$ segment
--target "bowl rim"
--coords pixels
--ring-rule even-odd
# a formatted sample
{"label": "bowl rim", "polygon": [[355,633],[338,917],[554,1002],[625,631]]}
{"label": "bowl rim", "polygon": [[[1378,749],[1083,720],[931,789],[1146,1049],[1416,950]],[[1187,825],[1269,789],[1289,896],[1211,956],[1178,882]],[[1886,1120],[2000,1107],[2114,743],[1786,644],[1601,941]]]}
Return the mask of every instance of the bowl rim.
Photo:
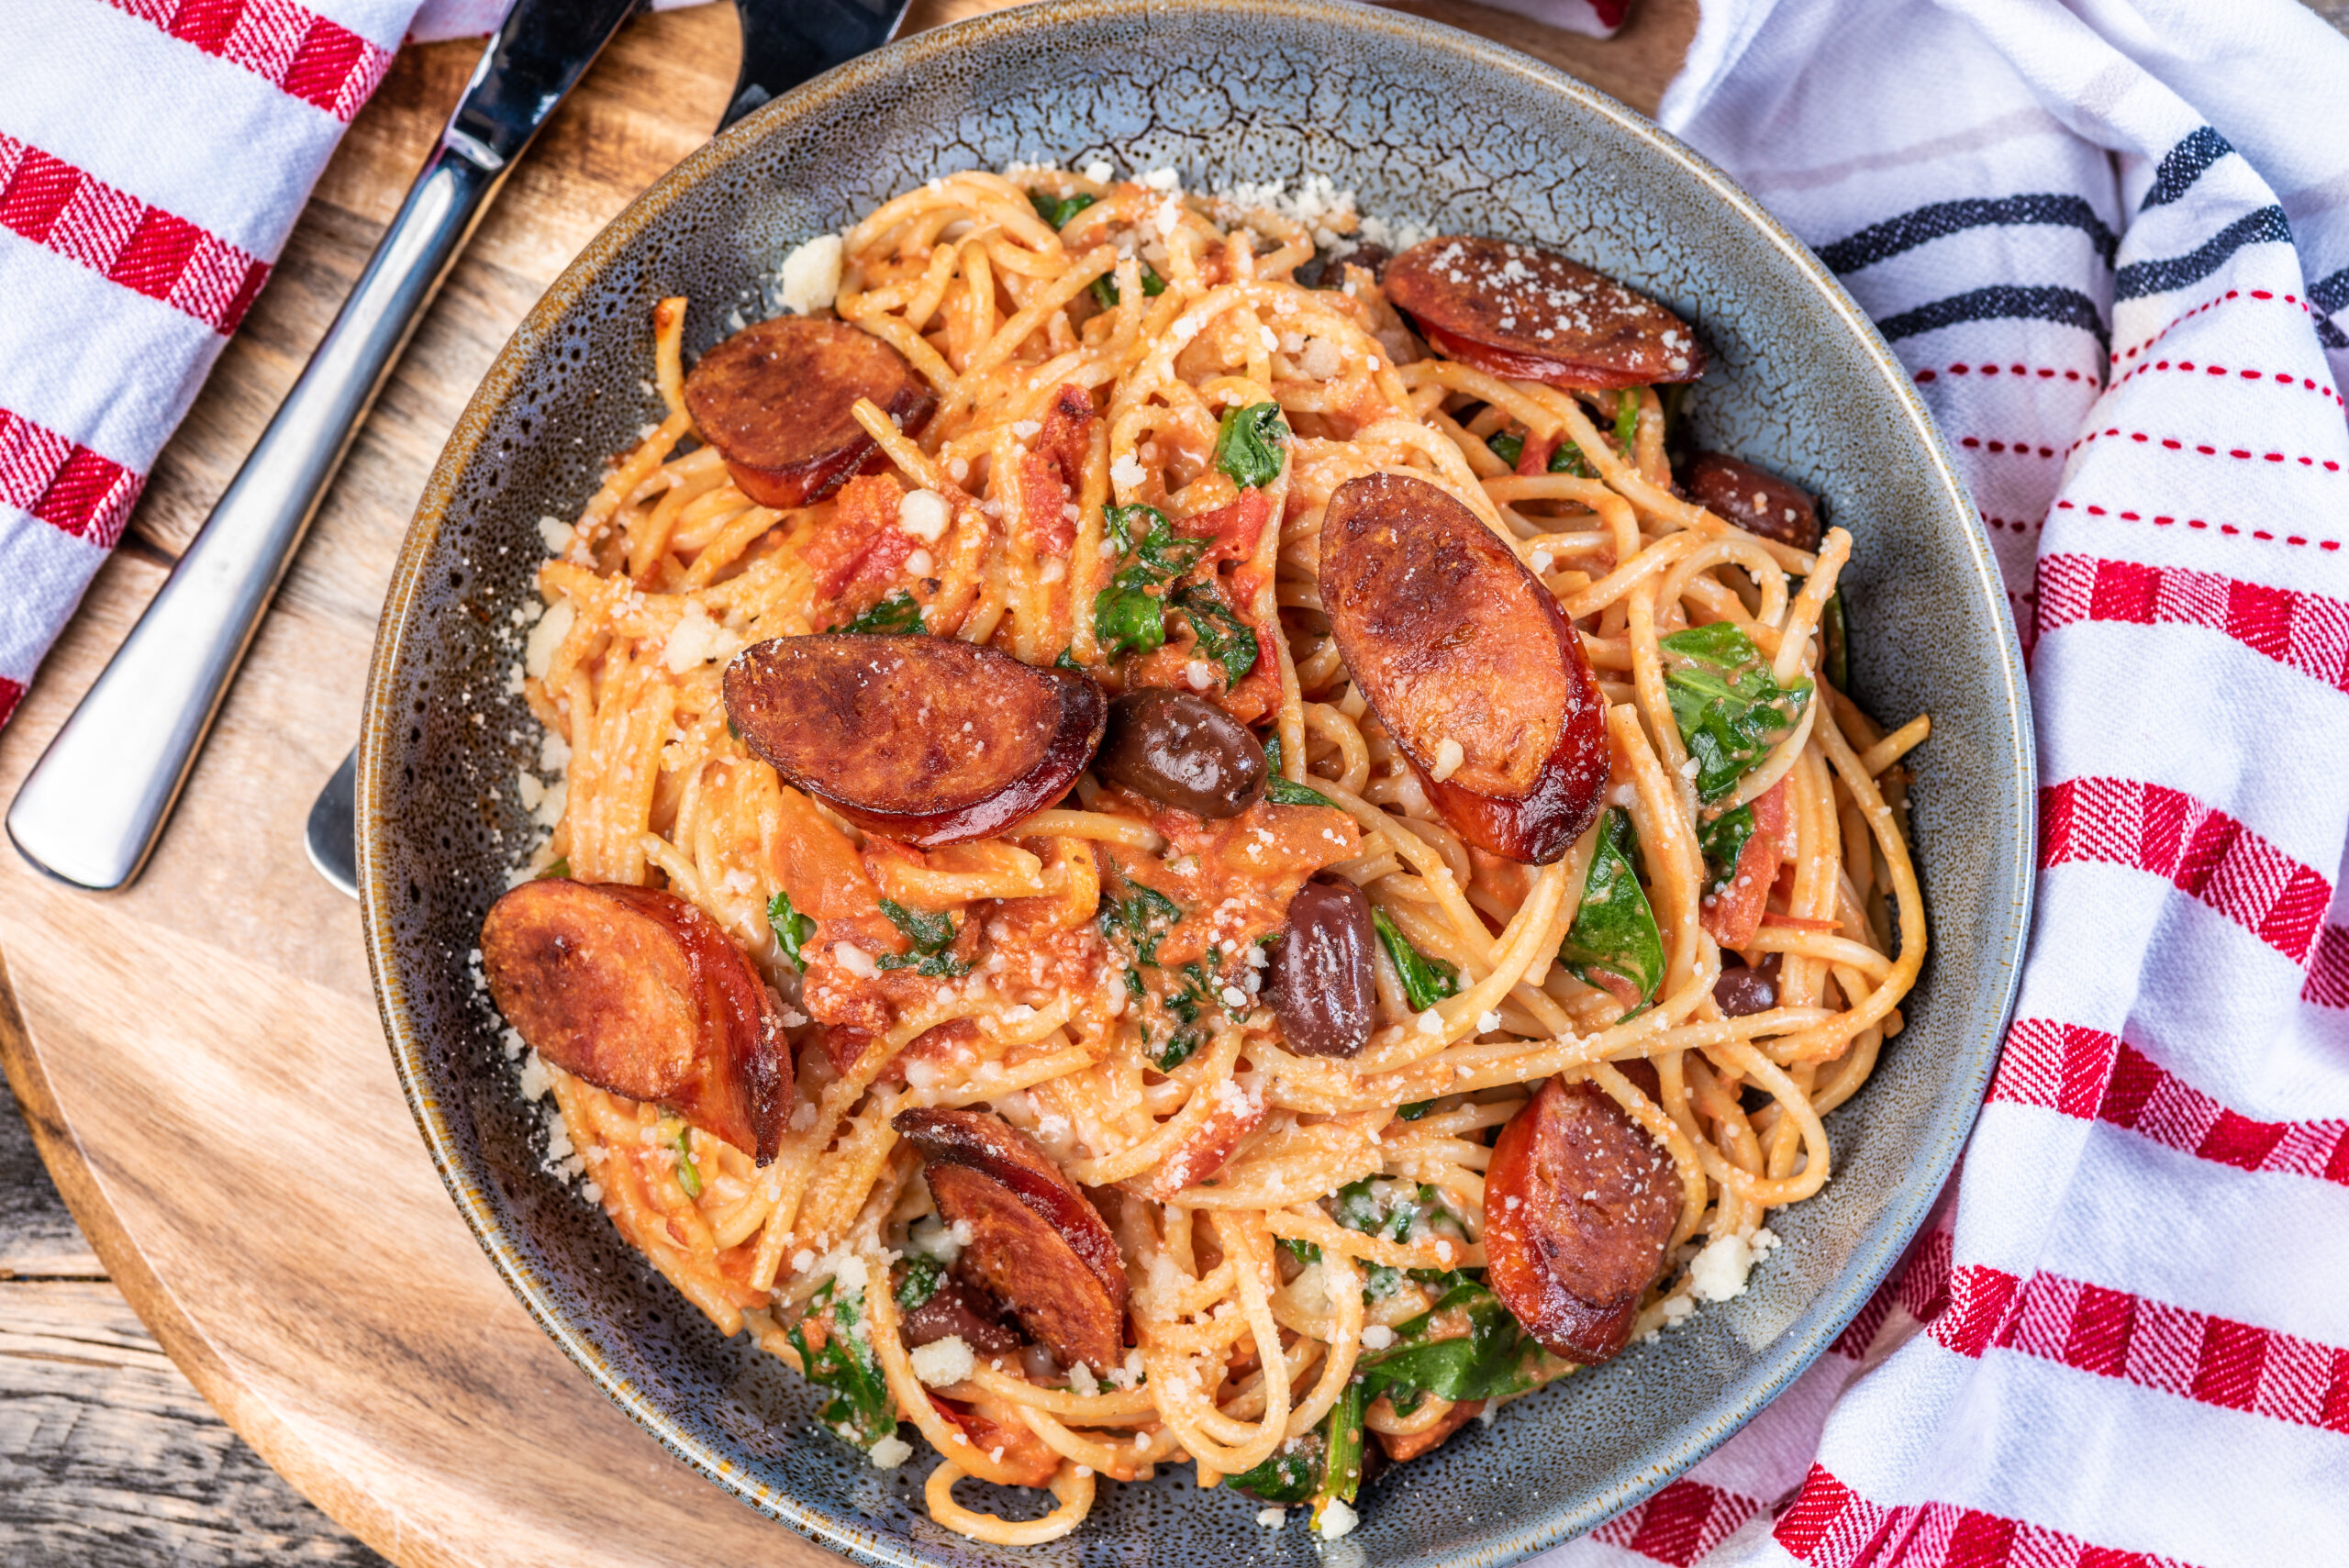
{"label": "bowl rim", "polygon": [[[479,1173],[464,1164],[434,1086],[397,963],[384,828],[390,782],[384,759],[395,719],[384,700],[405,659],[423,575],[462,477],[479,454],[491,420],[519,385],[534,355],[623,248],[662,219],[685,193],[869,77],[918,71],[941,56],[1082,17],[1127,18],[1207,11],[1296,19],[1448,54],[1472,69],[1499,72],[1565,98],[1663,156],[1746,221],[1841,319],[1881,374],[1957,516],[1976,512],[1915,384],[1867,316],[1819,259],[1712,162],[1641,114],[1555,66],[1482,37],[1411,15],[1339,0],[1037,0],[903,37],[783,95],[704,143],[638,195],[578,253],[526,315],[469,398],[425,486],[393,572],[371,661],[359,749],[357,856],[364,941],[378,1006],[402,1091],[443,1185],[497,1273],[542,1330],[620,1408],[675,1457],[732,1496],[827,1549],[894,1568],[927,1568],[938,1560],[911,1542],[838,1520],[760,1479],[689,1433],[613,1365],[567,1317],[501,1229]],[[2013,1006],[2035,893],[2035,743],[2021,649],[1987,538],[1970,528],[1962,541],[1979,599],[1992,609],[2001,658],[1985,675],[2009,724],[1998,775],[2021,784],[2009,841],[1989,851],[2009,875],[1982,890],[1990,959],[2005,974],[1960,1073],[1966,1106],[1909,1164],[1835,1282],[1805,1306],[1798,1321],[1757,1353],[1769,1367],[1721,1417],[1630,1466],[1598,1492],[1553,1505],[1465,1552],[1464,1560],[1493,1564],[1517,1562],[1575,1537],[1647,1497],[1726,1440],[1804,1373],[1874,1294],[1922,1228],[1974,1127]]]}

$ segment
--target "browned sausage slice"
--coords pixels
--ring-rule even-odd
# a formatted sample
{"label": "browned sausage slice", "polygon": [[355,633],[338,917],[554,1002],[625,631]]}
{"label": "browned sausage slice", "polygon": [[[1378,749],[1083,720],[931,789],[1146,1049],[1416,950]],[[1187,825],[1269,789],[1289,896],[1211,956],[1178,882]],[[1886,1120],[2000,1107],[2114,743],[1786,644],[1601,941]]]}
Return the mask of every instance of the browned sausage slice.
{"label": "browned sausage slice", "polygon": [[748,746],[793,784],[821,799],[867,830],[923,848],[991,836],[1060,799],[1092,759],[1106,729],[1108,701],[1100,687],[1081,673],[1031,667],[1006,653],[952,639],[915,636],[826,634],[769,640],[743,651],[724,672],[723,695],[729,717]]}
{"label": "browned sausage slice", "polygon": [[791,1109],[795,1073],[779,1016],[755,970],[709,915],[675,895],[641,887],[543,879],[522,884],[498,899],[485,918],[481,938],[484,969],[493,998],[510,1024],[542,1058],[602,1089],[661,1106],[766,1163],[774,1158]]}
{"label": "browned sausage slice", "polygon": [[1552,595],[1466,506],[1433,484],[1408,476],[1377,473],[1349,481],[1330,497],[1320,537],[1320,592],[1340,652],[1370,706],[1415,771],[1431,801],[1468,841],[1509,860],[1540,865],[1556,862],[1596,817],[1609,772],[1603,701],[1576,636]]}
{"label": "browned sausage slice", "polygon": [[875,445],[851,412],[859,398],[869,398],[910,434],[918,433],[936,406],[933,393],[896,349],[860,328],[836,320],[787,317],[754,323],[708,350],[685,379],[685,399],[697,433],[719,451],[739,488],[761,506],[787,509],[823,498],[866,462]]}
{"label": "browned sausage slice", "polygon": [[1443,236],[1415,245],[1393,261],[1382,280],[1388,299],[1411,317],[1439,353],[1501,377],[1565,386],[1616,388],[1696,380],[1705,370],[1706,356],[1691,328],[1669,309],[1587,267],[1534,247],[1474,237]]}
{"label": "browned sausage slice", "polygon": [[1490,1288],[1527,1330],[1554,1353],[1585,1365],[1605,1361],[1624,1347],[1642,1296],[1658,1274],[1681,1205],[1681,1185],[1665,1153],[1596,1085],[1553,1077],[1505,1126],[1494,1148],[1485,1187],[1485,1233]]}
{"label": "browned sausage slice", "polygon": [[922,1153],[932,1198],[948,1223],[969,1228],[959,1265],[980,1280],[1015,1315],[1028,1334],[1066,1365],[1081,1362],[1097,1371],[1122,1363],[1128,1284],[1113,1237],[1085,1197],[1032,1140],[989,1113],[968,1109],[918,1108],[898,1113],[891,1125]]}
{"label": "browned sausage slice", "polygon": [[1715,452],[1698,452],[1689,462],[1683,479],[1689,495],[1711,512],[1746,531],[1809,552],[1819,548],[1822,529],[1813,497],[1792,484],[1737,458]]}

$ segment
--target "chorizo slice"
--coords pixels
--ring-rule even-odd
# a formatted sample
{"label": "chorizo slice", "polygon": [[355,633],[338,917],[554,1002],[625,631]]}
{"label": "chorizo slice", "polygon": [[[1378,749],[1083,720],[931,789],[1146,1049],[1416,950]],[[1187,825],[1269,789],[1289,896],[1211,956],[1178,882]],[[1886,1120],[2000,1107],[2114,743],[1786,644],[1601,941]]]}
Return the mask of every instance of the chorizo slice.
{"label": "chorizo slice", "polygon": [[1624,1347],[1642,1296],[1657,1276],[1681,1206],[1681,1184],[1666,1154],[1596,1085],[1553,1077],[1511,1118],[1496,1142],[1486,1175],[1485,1211],[1489,1286],[1527,1331],[1553,1353],[1585,1365],[1606,1361]]}
{"label": "chorizo slice", "polygon": [[748,648],[729,664],[722,681],[728,717],[751,750],[795,785],[868,830],[923,849],[992,836],[1061,798],[1093,758],[1105,732],[1108,703],[1100,687],[1082,673],[1030,667],[1008,654],[950,639],[863,634],[824,634],[769,640]]}
{"label": "chorizo slice", "polygon": [[902,1314],[899,1332],[909,1350],[951,1337],[960,1338],[979,1354],[1002,1354],[1017,1349],[1020,1342],[1018,1334],[1003,1320],[991,1300],[951,1273],[941,1278],[934,1292],[920,1305]]}
{"label": "chorizo slice", "polygon": [[1412,247],[1395,259],[1384,276],[1384,290],[1441,354],[1504,378],[1576,387],[1620,388],[1697,380],[1706,368],[1707,355],[1688,324],[1656,302],[1582,264],[1535,247],[1475,237],[1442,236]]}
{"label": "chorizo slice", "polygon": [[1378,1433],[1377,1437],[1390,1462],[1400,1464],[1433,1450],[1483,1411],[1486,1401],[1475,1399],[1457,1402],[1440,1418],[1424,1429],[1408,1434]]}
{"label": "chorizo slice", "polygon": [[1467,507],[1434,484],[1405,475],[1375,473],[1347,482],[1328,503],[1320,539],[1320,592],[1339,651],[1373,711],[1403,752],[1432,803],[1468,842],[1520,863],[1548,864],[1560,859],[1598,814],[1609,769],[1603,700],[1577,638],[1552,594]]}
{"label": "chorizo slice", "polygon": [[933,394],[898,350],[871,334],[841,321],[785,316],[752,324],[704,353],[685,380],[684,396],[696,432],[718,450],[737,485],[757,504],[779,509],[806,506],[829,495],[873,457],[875,444],[852,414],[859,398],[869,398],[909,434],[918,434],[937,406]]}
{"label": "chorizo slice", "polygon": [[1744,531],[1806,551],[1817,550],[1823,532],[1814,498],[1796,485],[1740,459],[1715,452],[1697,452],[1684,471],[1683,482],[1690,498]]}
{"label": "chorizo slice", "polygon": [[774,1159],[791,1109],[795,1072],[777,1006],[750,962],[707,913],[671,893],[629,885],[540,878],[504,894],[485,917],[481,938],[484,970],[492,996],[509,1023],[543,1059],[607,1092],[659,1105],[766,1163]]}
{"label": "chorizo slice", "polygon": [[1766,900],[1782,864],[1795,851],[1795,830],[1784,778],[1751,802],[1755,823],[1724,884],[1702,896],[1699,924],[1722,948],[1742,949],[1752,941],[1765,917]]}
{"label": "chorizo slice", "polygon": [[1031,1339],[1050,1350],[1062,1363],[1105,1369],[1122,1363],[1128,1284],[1113,1237],[1088,1200],[1033,1140],[989,1113],[967,1109],[924,1107],[900,1112],[891,1125],[921,1152],[932,1198],[948,1224],[969,1227],[959,1265],[1006,1306]]}

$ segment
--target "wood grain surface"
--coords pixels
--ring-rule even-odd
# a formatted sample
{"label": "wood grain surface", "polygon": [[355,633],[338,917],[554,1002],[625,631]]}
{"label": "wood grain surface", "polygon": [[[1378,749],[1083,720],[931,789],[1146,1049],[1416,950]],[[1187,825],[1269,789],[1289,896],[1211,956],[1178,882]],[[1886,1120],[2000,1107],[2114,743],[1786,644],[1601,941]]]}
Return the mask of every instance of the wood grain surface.
{"label": "wood grain surface", "polygon": [[[308,800],[353,740],[374,620],[404,527],[450,426],[512,327],[574,252],[635,194],[704,139],[730,87],[738,46],[730,10],[711,6],[631,22],[513,176],[406,353],[284,584],[158,852],[139,883],[117,895],[68,891],[0,852],[0,1060],[87,1246],[44,1212],[31,1182],[0,1177],[0,1561],[44,1562],[367,1562],[366,1550],[321,1526],[189,1396],[184,1375],[270,1464],[366,1543],[406,1568],[443,1564],[615,1564],[832,1560],[700,1481],[606,1402],[513,1302],[452,1209],[419,1144],[384,1051],[352,905],[312,874],[300,848]],[[130,528],[0,740],[0,800],[15,786],[187,542],[320,335],[462,88],[479,46],[457,43],[406,50],[330,164],[258,305],[158,464]],[[1693,31],[1696,0],[1647,0],[1633,28],[1607,44],[1550,33],[1510,15],[1448,2],[1408,6],[1537,53],[1650,110]],[[910,28],[989,9],[984,0],[917,0]]]}

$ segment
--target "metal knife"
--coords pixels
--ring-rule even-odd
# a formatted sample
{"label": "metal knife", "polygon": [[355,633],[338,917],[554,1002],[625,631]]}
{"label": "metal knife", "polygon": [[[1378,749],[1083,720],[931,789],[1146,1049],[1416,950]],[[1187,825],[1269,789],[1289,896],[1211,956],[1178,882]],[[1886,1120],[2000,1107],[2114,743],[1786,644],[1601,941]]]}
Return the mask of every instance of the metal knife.
{"label": "metal knife", "polygon": [[[736,88],[717,128],[721,131],[775,96],[890,40],[902,20],[908,0],[734,0],[742,32],[742,53]],[[306,825],[306,850],[321,876],[356,898],[355,785],[357,756],[355,748],[340,764],[315,800]]]}
{"label": "metal knife", "polygon": [[417,321],[511,165],[634,7],[636,0],[517,0],[483,55],[459,106],[336,319],[256,446],[167,581],[20,787],[6,818],[8,833],[28,861],[52,876],[91,889],[115,889],[133,879],[149,855],[264,611],[356,431]]}

